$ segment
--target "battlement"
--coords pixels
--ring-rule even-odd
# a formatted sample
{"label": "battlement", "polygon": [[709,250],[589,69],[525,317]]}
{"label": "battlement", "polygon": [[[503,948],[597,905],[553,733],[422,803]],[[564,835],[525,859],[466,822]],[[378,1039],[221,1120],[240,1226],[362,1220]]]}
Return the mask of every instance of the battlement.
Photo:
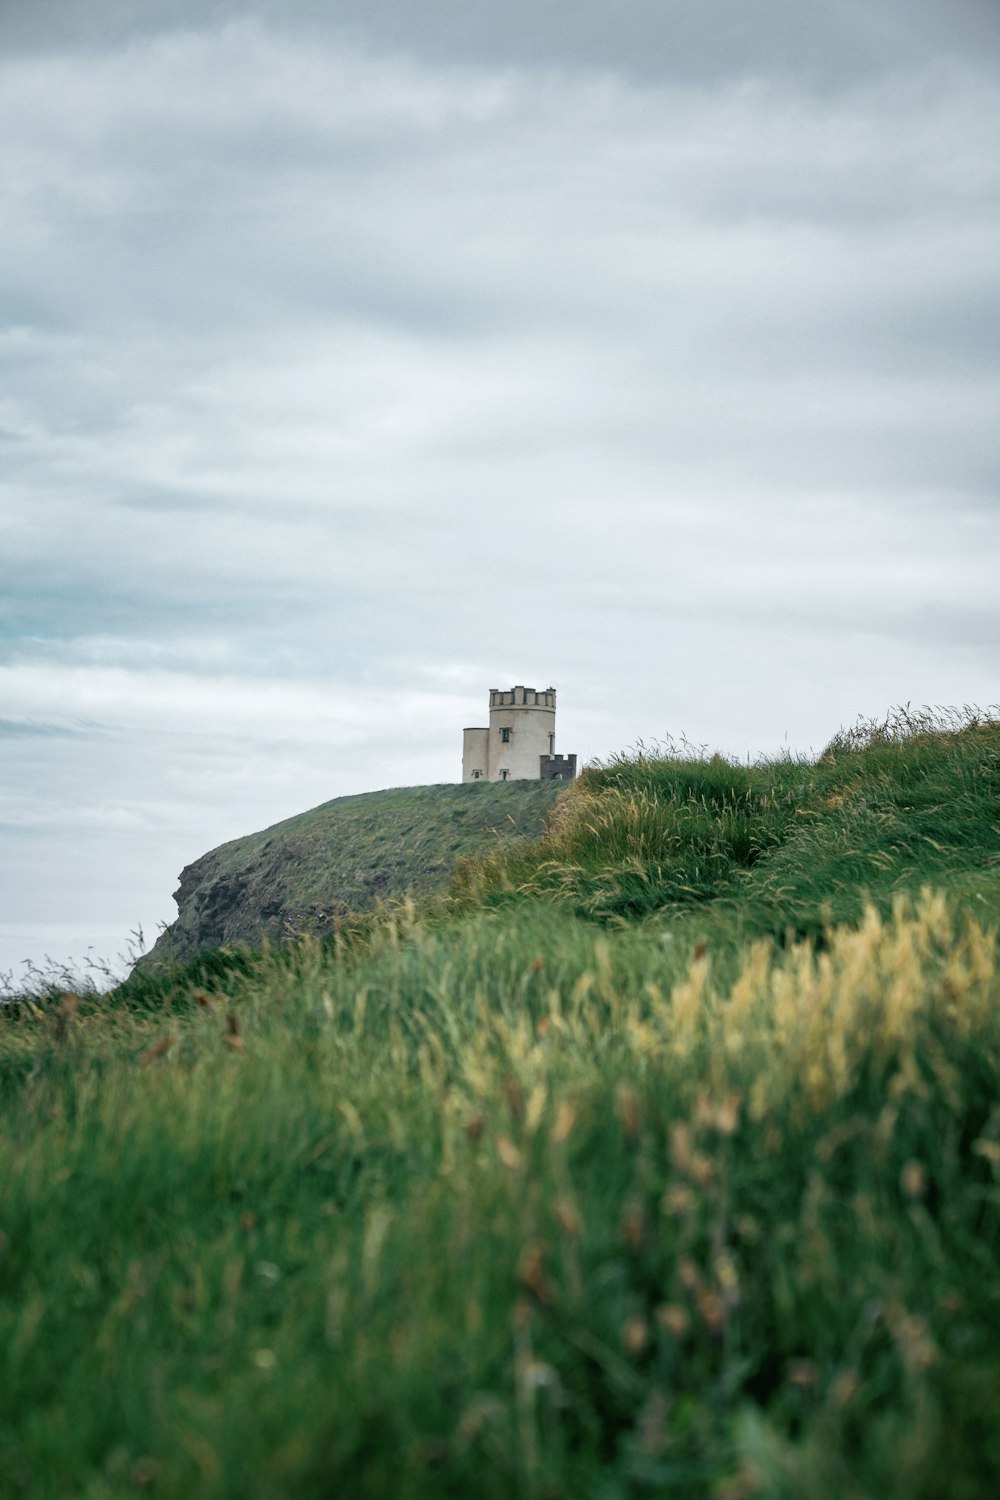
{"label": "battlement", "polygon": [[554,711],[556,706],[556,691],[553,686],[541,691],[520,684],[509,690],[490,689],[490,709],[505,707],[529,708],[533,707],[547,709]]}
{"label": "battlement", "polygon": [[540,757],[540,780],[572,780],[576,777],[577,758],[576,754],[555,754],[547,755],[543,753]]}

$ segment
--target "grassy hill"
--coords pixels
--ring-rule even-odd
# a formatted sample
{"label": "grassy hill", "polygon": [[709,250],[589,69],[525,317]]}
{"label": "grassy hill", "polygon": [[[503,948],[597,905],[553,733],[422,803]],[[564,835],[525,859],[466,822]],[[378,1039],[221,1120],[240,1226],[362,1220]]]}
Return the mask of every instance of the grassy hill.
{"label": "grassy hill", "polygon": [[706,760],[633,755],[584,772],[561,805],[545,838],[509,844],[459,869],[454,895],[472,908],[541,899],[605,923],[656,915],[669,920],[700,910],[716,922],[736,918],[744,935],[819,937],[832,924],[858,921],[867,902],[887,914],[898,895],[932,884],[995,912],[1000,898],[1000,727],[988,716],[960,712],[947,718],[901,711],[881,724],[864,724],[836,737],[815,765],[789,759],[735,765],[718,756]]}
{"label": "grassy hill", "polygon": [[177,892],[178,916],[141,964],[147,970],[190,959],[200,952],[236,943],[259,945],[262,939],[282,940],[295,933],[328,931],[346,913],[364,911],[377,901],[430,896],[446,889],[457,859],[513,837],[539,835],[545,815],[561,788],[558,782],[524,782],[461,784],[400,788],[338,798],[258,832],[227,843],[202,856],[182,872]]}
{"label": "grassy hill", "polygon": [[631,757],[585,776],[559,805],[546,836],[513,843],[461,867],[449,902],[381,910],[333,934],[128,983],[110,997],[41,995],[0,1012],[0,1494],[35,1498],[203,1495],[210,1500],[289,1500],[338,1493],[362,1497],[625,1497],[978,1500],[1000,1492],[1000,964],[997,959],[1000,723],[966,717],[957,723],[900,720],[840,737],[815,766]]}

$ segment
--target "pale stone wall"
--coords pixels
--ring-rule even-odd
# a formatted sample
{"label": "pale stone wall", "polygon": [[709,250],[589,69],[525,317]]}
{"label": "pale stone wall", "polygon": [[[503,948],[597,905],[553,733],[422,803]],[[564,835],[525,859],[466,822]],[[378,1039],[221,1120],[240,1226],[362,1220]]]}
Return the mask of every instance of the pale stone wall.
{"label": "pale stone wall", "polygon": [[484,727],[465,728],[463,735],[463,783],[479,780],[489,780],[489,730]]}
{"label": "pale stone wall", "polygon": [[489,739],[490,780],[539,779],[539,757],[552,752],[555,740],[555,690],[538,691],[519,685],[510,690],[490,690]]}

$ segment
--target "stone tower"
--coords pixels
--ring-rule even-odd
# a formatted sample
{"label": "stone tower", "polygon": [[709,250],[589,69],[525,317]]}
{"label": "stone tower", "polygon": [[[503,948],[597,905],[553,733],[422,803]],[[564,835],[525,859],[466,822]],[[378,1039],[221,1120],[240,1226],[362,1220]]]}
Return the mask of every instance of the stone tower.
{"label": "stone tower", "polygon": [[549,779],[572,780],[576,773],[576,756],[555,754],[555,725],[556,691],[551,687],[541,691],[519,685],[509,690],[490,689],[489,727],[465,728],[463,738],[463,782]]}

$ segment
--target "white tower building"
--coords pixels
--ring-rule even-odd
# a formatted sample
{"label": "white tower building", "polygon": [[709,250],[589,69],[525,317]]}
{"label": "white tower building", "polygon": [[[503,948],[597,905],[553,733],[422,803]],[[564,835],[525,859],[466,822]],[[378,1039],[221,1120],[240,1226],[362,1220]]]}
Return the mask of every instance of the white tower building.
{"label": "white tower building", "polygon": [[532,779],[573,779],[576,773],[576,756],[555,754],[555,725],[556,691],[551,687],[541,691],[519,685],[509,690],[490,689],[489,727],[465,728],[463,736],[463,782]]}

